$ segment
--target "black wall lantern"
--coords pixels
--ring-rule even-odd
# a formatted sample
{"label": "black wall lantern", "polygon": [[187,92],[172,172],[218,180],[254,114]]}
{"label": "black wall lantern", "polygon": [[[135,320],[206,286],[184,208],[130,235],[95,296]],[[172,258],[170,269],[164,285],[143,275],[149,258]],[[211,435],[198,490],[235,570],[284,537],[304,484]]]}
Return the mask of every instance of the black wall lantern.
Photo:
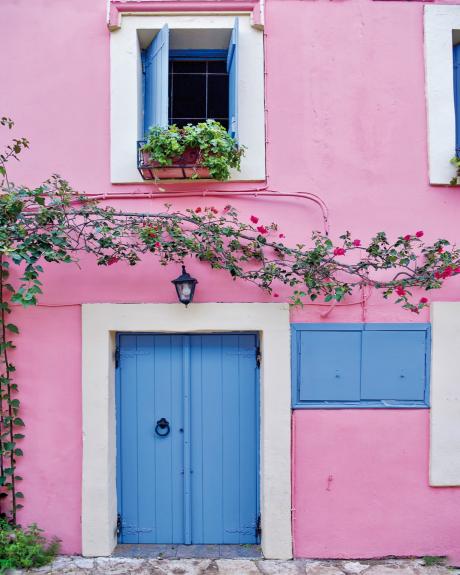
{"label": "black wall lantern", "polygon": [[179,301],[187,306],[193,299],[196,285],[198,281],[187,273],[184,265],[182,265],[182,274],[171,282],[175,285],[177,294]]}

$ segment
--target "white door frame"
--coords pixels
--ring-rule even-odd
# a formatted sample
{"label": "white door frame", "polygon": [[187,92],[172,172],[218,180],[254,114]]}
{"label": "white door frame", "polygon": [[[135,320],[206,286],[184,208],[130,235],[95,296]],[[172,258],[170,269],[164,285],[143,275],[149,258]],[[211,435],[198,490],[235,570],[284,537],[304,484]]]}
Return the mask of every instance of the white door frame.
{"label": "white door frame", "polygon": [[181,304],[83,304],[82,309],[82,393],[83,427],[82,530],[82,553],[86,556],[106,556],[112,552],[116,544],[117,495],[116,490],[116,437],[114,348],[116,332],[137,332],[194,333],[244,331],[259,333],[262,355],[260,375],[260,478],[262,533],[262,552],[266,558],[287,559],[292,557],[291,512],[291,398],[289,305],[282,304],[243,303],[193,304],[187,308]]}

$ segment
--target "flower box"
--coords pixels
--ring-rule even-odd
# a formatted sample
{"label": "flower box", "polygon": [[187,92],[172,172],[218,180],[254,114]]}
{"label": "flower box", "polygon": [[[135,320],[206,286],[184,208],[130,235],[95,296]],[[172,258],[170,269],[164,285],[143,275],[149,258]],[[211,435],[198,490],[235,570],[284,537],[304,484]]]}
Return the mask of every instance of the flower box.
{"label": "flower box", "polygon": [[141,149],[145,142],[138,142],[138,169],[141,175],[144,180],[181,179],[206,179],[210,177],[208,168],[200,166],[200,153],[198,149],[188,149],[180,156],[173,158],[171,166],[161,166],[157,161],[151,160],[149,153]]}

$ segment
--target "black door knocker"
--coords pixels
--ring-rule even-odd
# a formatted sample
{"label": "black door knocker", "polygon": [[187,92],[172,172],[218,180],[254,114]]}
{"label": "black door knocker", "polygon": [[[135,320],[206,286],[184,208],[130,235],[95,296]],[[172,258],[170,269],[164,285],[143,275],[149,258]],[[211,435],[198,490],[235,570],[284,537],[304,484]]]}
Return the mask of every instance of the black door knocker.
{"label": "black door knocker", "polygon": [[157,421],[155,429],[155,432],[158,436],[162,437],[166,437],[170,432],[170,425],[168,421],[164,418],[162,418]]}

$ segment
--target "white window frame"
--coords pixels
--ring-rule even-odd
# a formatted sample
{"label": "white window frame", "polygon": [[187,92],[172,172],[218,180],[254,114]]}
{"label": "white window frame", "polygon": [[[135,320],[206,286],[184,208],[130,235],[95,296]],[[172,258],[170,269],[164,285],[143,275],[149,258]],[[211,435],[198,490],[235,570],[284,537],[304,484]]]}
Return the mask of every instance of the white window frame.
{"label": "white window frame", "polygon": [[251,13],[176,13],[166,14],[120,15],[120,26],[111,32],[110,43],[111,78],[111,183],[140,183],[144,182],[137,169],[137,157],[136,142],[142,138],[142,112],[143,108],[142,87],[142,76],[138,30],[159,30],[166,24],[172,29],[233,29],[235,17],[239,17],[240,34],[239,39],[238,107],[239,143],[247,148],[241,164],[241,171],[231,170],[231,180],[256,181],[265,181],[265,141],[264,62],[263,32],[252,23]]}
{"label": "white window frame", "polygon": [[431,184],[447,185],[456,174],[455,168],[450,164],[450,160],[455,154],[456,141],[455,130],[455,110],[453,80],[453,49],[452,36],[453,30],[460,30],[460,5],[442,5],[438,4],[424,6],[426,90],[428,122],[429,180]]}

